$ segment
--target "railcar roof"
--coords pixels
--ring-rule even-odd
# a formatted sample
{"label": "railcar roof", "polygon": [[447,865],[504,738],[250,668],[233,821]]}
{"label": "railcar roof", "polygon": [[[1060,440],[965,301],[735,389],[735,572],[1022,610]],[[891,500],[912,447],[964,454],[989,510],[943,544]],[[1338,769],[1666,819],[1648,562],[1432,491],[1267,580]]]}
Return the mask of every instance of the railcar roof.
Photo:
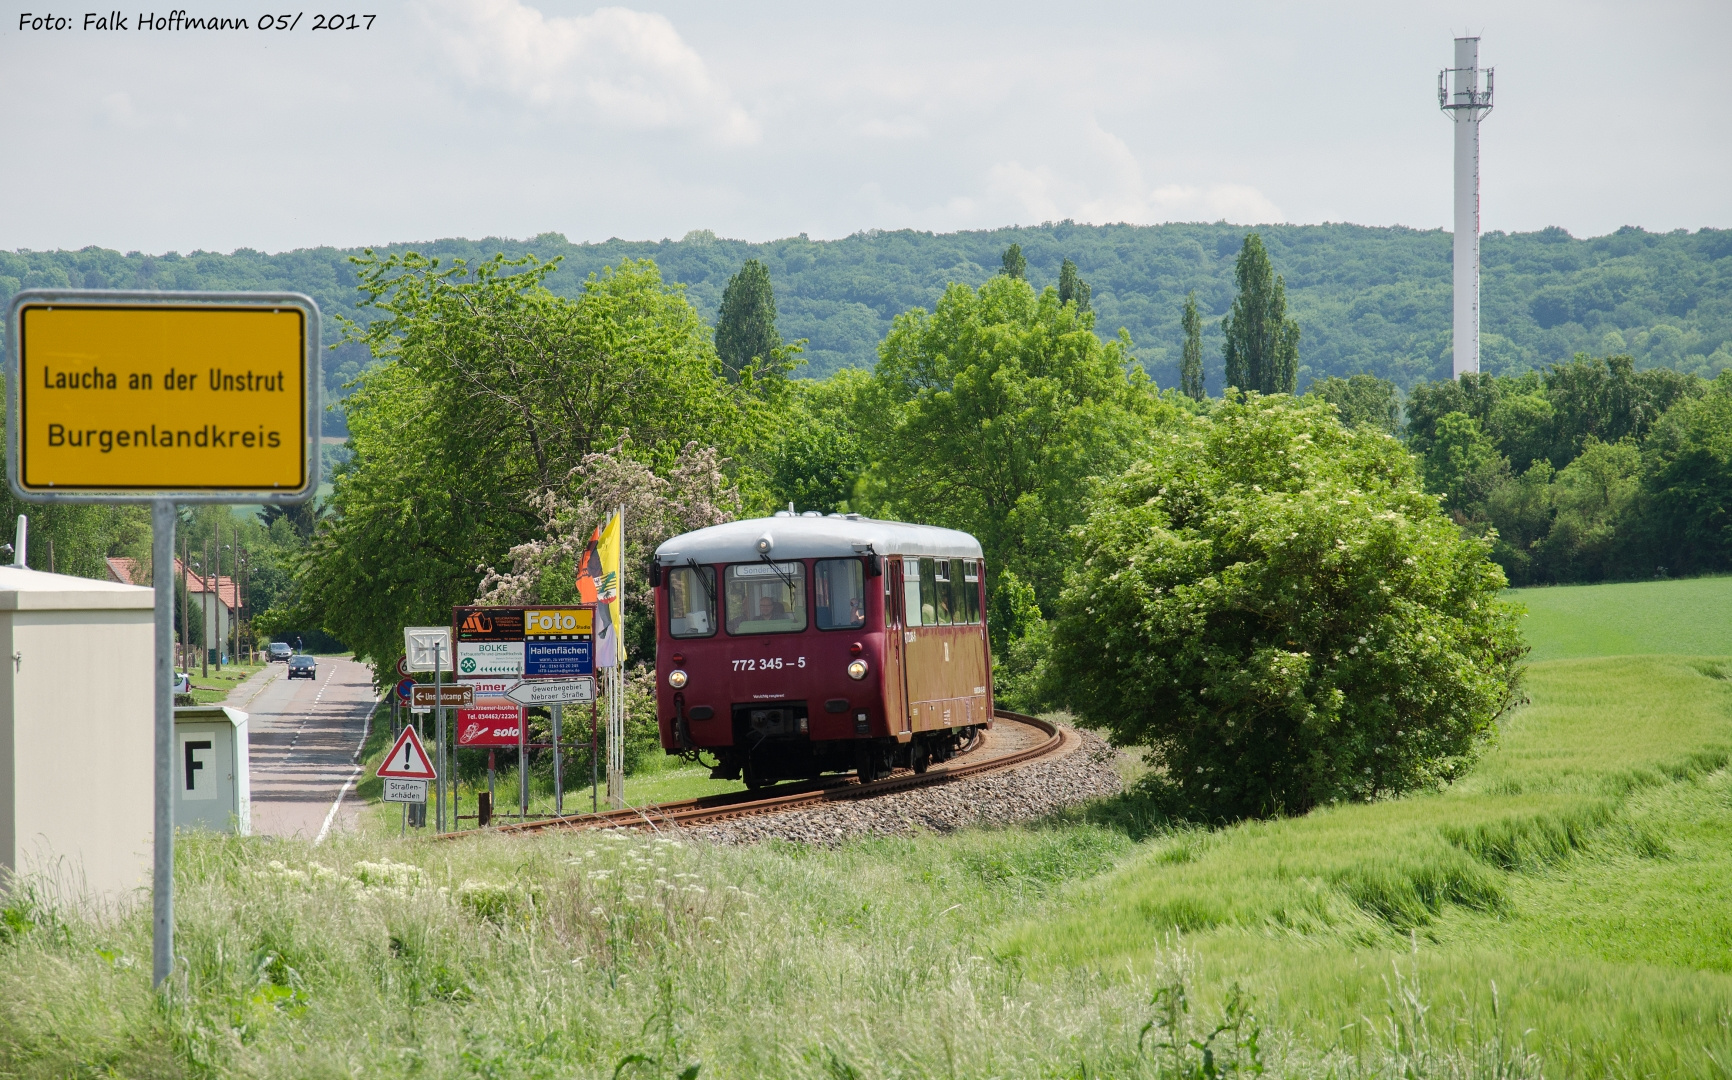
{"label": "railcar roof", "polygon": [[980,558],[983,552],[978,541],[968,533],[944,528],[864,518],[857,515],[795,516],[780,511],[775,517],[748,519],[713,526],[671,538],[656,549],[657,561],[665,565],[683,564],[688,558],[702,564],[750,561],[758,559],[757,541],[766,534],[772,539],[771,559],[809,559],[863,554],[868,544],[878,555],[906,555],[954,558]]}

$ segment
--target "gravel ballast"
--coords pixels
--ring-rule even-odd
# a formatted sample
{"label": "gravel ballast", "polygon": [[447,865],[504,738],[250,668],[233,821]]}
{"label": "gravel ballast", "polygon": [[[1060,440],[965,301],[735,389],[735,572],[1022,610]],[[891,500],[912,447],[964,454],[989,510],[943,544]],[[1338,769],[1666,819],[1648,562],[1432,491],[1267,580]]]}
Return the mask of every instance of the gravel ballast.
{"label": "gravel ballast", "polygon": [[830,845],[870,836],[902,836],[922,832],[944,833],[975,825],[1016,823],[1040,818],[1065,806],[1121,792],[1123,783],[1115,766],[1117,752],[1094,733],[1072,729],[1080,744],[1061,757],[1042,759],[1008,771],[950,781],[866,799],[840,801],[819,806],[680,829],[683,837],[725,844],[748,844],[771,839]]}

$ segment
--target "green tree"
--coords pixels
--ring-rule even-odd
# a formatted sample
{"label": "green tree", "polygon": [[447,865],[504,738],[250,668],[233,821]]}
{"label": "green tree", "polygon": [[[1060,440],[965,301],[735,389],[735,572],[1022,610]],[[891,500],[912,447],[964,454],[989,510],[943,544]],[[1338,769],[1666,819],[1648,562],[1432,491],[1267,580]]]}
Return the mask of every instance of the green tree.
{"label": "green tree", "polygon": [[729,281],[724,291],[716,324],[715,347],[729,381],[739,382],[745,372],[763,368],[778,362],[783,344],[776,328],[777,312],[769,270],[759,259],[748,259]]}
{"label": "green tree", "polygon": [[870,373],[857,369],[843,369],[825,380],[794,380],[786,415],[769,439],[761,462],[772,503],[779,507],[791,502],[799,509],[815,509],[826,512],[844,512],[850,509],[855,486],[867,463],[867,448],[872,438],[871,410],[866,401],[872,390]]}
{"label": "green tree", "polygon": [[1528,585],[1545,579],[1545,568],[1536,565],[1538,547],[1550,533],[1554,515],[1552,483],[1556,473],[1543,457],[1519,475],[1509,475],[1493,486],[1486,499],[1485,516],[1496,532],[1491,557],[1501,566],[1514,586]]}
{"label": "green tree", "polygon": [[1180,378],[1180,391],[1198,402],[1204,400],[1206,394],[1202,361],[1201,321],[1194,290],[1187,295],[1182,314],[1181,323],[1184,336]]}
{"label": "green tree", "polygon": [[292,506],[265,505],[258,515],[261,525],[268,531],[272,530],[278,520],[283,520],[304,542],[312,537],[318,524],[325,516],[325,507],[312,500]]}
{"label": "green tree", "polygon": [[1555,426],[1555,408],[1542,390],[1525,393],[1509,393],[1502,397],[1491,407],[1489,416],[1483,421],[1485,431],[1504,456],[1515,466],[1526,469],[1535,461],[1550,461],[1552,432]]}
{"label": "green tree", "polygon": [[1014,242],[1002,254],[1002,271],[1004,275],[1017,280],[1026,280],[1027,264],[1020,245]]}
{"label": "green tree", "polygon": [[589,280],[577,301],[551,295],[541,283],[554,267],[497,259],[442,268],[431,259],[410,255],[358,261],[362,290],[384,317],[350,331],[385,362],[365,374],[347,404],[354,459],[335,481],[332,516],[296,563],[297,577],[279,618],[321,626],[379,665],[392,663],[401,650],[401,626],[447,621],[451,605],[474,599],[483,566],[503,563],[512,548],[543,532],[545,497],[568,487],[588,455],[617,445],[629,430],[631,453],[648,464],[665,468],[688,442],[728,447],[740,440],[745,414],[736,391],[722,381],[708,330],[679,289],[665,285],[652,262],[629,262]]}
{"label": "green tree", "polygon": [[1398,443],[1373,430],[1343,428],[1326,404],[1249,396],[1202,417],[1186,417],[1154,440],[1145,458],[1112,482],[1082,527],[1051,650],[1054,679],[1083,723],[1108,729],[1117,743],[1152,747],[1170,791],[1188,812],[1211,820],[1299,811],[1339,800],[1370,799],[1447,781],[1459,775],[1494,732],[1496,719],[1516,700],[1523,646],[1515,607],[1499,599],[1505,576],[1486,556],[1490,543],[1462,535],[1418,486],[1412,459]]}
{"label": "green tree", "polygon": [[1257,233],[1247,235],[1236,262],[1235,276],[1238,293],[1228,314],[1222,320],[1227,385],[1264,394],[1292,393],[1296,390],[1300,331],[1297,321],[1287,317],[1284,278],[1274,273],[1265,246]]}
{"label": "green tree", "polygon": [[1342,423],[1354,427],[1367,426],[1393,434],[1397,428],[1400,414],[1397,388],[1393,382],[1369,374],[1359,373],[1346,378],[1331,376],[1313,380],[1307,392],[1333,404]]}
{"label": "green tree", "polygon": [[1079,312],[1086,313],[1090,311],[1090,301],[1091,289],[1088,283],[1082,280],[1077,267],[1073,261],[1066,257],[1061,266],[1058,285],[1058,294],[1061,303],[1075,303]]}
{"label": "green tree", "polygon": [[1439,421],[1433,443],[1421,460],[1421,469],[1427,491],[1443,496],[1444,509],[1457,513],[1459,521],[1473,520],[1493,488],[1509,474],[1509,466],[1474,419],[1462,413],[1449,413]]}
{"label": "green tree", "polygon": [[919,308],[900,315],[881,346],[869,411],[874,427],[873,458],[863,490],[880,513],[970,531],[982,541],[992,572],[1013,571],[1050,606],[1060,586],[1069,528],[1082,520],[1084,497],[1092,478],[1113,472],[1125,462],[1160,406],[1141,368],[1130,363],[1128,338],[1105,343],[1092,331],[1092,316],[1060,302],[1053,287],[1037,294],[1026,282],[1001,274],[977,289],[952,283],[931,313]]}
{"label": "green tree", "polygon": [[1051,637],[1051,624],[1044,618],[1035,588],[1012,571],[1006,570],[996,575],[988,613],[993,659],[992,670],[995,700],[1003,707],[1028,713],[1039,712],[1050,703],[1047,663]]}
{"label": "green tree", "polygon": [[1644,571],[1658,564],[1674,572],[1698,573],[1732,567],[1732,370],[1721,373],[1704,396],[1685,399],[1660,418],[1644,448],[1645,470],[1642,518],[1649,540]]}
{"label": "green tree", "polygon": [[1548,534],[1538,548],[1553,580],[1601,580],[1617,574],[1623,563],[1624,549],[1631,541],[1631,513],[1639,491],[1642,458],[1633,438],[1626,437],[1615,443],[1602,443],[1590,437],[1571,464],[1556,474],[1551,497],[1556,513]]}

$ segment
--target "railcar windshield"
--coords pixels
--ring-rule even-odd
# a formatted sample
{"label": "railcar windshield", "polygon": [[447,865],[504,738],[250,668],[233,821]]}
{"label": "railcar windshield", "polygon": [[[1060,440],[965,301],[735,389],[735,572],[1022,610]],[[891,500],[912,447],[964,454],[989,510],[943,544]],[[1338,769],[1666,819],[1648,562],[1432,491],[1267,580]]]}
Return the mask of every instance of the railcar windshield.
{"label": "railcar windshield", "polygon": [[734,636],[803,631],[807,624],[805,566],[801,562],[738,564],[727,567],[725,573],[725,590],[728,632]]}
{"label": "railcar windshield", "polygon": [[711,636],[716,630],[716,596],[714,568],[706,566],[697,567],[688,566],[667,568],[668,623],[671,636],[681,638]]}
{"label": "railcar windshield", "polygon": [[821,630],[862,628],[866,623],[865,605],[864,568],[860,558],[819,560],[815,563],[813,586],[817,626]]}

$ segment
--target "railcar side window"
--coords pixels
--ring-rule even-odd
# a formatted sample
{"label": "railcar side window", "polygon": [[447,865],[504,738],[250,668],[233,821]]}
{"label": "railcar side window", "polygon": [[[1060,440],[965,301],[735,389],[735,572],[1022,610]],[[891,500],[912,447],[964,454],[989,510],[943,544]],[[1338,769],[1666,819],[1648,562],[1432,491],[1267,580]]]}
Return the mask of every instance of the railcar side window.
{"label": "railcar side window", "polygon": [[905,616],[904,626],[913,627],[922,625],[922,596],[920,563],[918,559],[905,557],[903,561],[904,575],[903,585]]}
{"label": "railcar side window", "polygon": [[664,568],[667,584],[669,630],[672,637],[681,638],[710,636],[716,631],[716,596],[714,567],[696,566]]}
{"label": "railcar side window", "polygon": [[860,559],[821,559],[814,564],[813,587],[817,627],[821,630],[862,628],[866,621],[865,605],[864,568]]}
{"label": "railcar side window", "polygon": [[953,621],[954,599],[949,560],[939,559],[935,561],[936,597],[937,621],[938,625],[950,625]]}
{"label": "railcar side window", "polygon": [[919,562],[921,594],[920,613],[920,624],[926,626],[938,625],[936,600],[937,592],[935,562],[934,558],[921,558]]}
{"label": "railcar side window", "polygon": [[807,626],[805,571],[804,563],[792,561],[776,563],[765,562],[733,565],[725,569],[727,629],[730,634],[745,635],[801,631]]}
{"label": "railcar side window", "polygon": [[981,623],[979,577],[979,563],[975,560],[964,560],[963,567],[964,596],[969,623]]}

